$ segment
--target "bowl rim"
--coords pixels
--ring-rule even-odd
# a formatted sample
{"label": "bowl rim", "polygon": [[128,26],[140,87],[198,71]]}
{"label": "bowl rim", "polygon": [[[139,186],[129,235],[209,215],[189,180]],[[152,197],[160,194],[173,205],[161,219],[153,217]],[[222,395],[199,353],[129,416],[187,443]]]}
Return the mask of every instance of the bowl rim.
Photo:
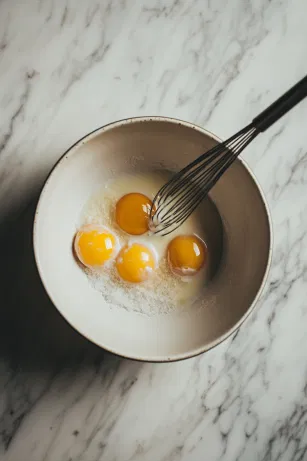
{"label": "bowl rim", "polygon": [[89,341],[101,348],[111,353],[124,358],[141,362],[158,363],[162,363],[175,362],[195,357],[208,351],[220,344],[237,331],[253,311],[262,293],[267,280],[272,260],[273,246],[273,231],[272,220],[268,205],[262,189],[258,181],[245,160],[239,157],[235,160],[240,162],[246,170],[256,186],[263,204],[267,220],[269,235],[269,247],[265,271],[263,275],[261,283],[255,296],[252,302],[243,316],[230,328],[222,335],[213,341],[190,352],[171,355],[164,358],[151,356],[147,357],[128,356],[123,352],[106,347],[100,344],[89,337],[70,321],[61,311],[57,306],[50,293],[45,282],[42,268],[39,261],[38,252],[37,222],[42,208],[42,200],[44,196],[47,185],[55,172],[67,158],[71,157],[79,147],[98,135],[104,132],[120,126],[141,122],[167,122],[193,129],[219,142],[223,142],[220,138],[210,131],[196,124],[172,117],[160,116],[136,116],[114,121],[93,130],[82,137],[69,147],[53,166],[43,184],[38,200],[34,217],[32,237],[34,254],[36,265],[41,282],[47,294],[53,305],[70,326]]}

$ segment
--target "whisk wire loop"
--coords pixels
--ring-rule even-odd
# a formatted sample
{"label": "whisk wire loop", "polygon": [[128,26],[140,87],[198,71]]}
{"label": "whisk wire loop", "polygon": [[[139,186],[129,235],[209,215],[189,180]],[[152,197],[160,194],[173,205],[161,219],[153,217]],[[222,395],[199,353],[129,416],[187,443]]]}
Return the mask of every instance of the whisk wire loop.
{"label": "whisk wire loop", "polygon": [[241,151],[253,138],[256,134],[255,128],[249,125],[244,129],[240,131],[237,135],[233,136],[223,143],[218,144],[205,154],[203,154],[178,173],[167,183],[163,186],[153,200],[153,206],[151,212],[151,218],[154,224],[155,233],[162,233],[162,235],[166,235],[174,230],[181,225],[197,207],[223,173],[233,162],[237,157]]}

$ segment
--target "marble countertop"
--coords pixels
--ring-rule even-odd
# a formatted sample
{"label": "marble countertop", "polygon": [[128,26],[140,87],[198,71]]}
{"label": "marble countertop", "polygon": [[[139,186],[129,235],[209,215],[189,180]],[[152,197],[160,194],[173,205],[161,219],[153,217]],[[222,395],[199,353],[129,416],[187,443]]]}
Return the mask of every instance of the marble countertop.
{"label": "marble countertop", "polygon": [[269,202],[274,228],[273,262],[266,288],[254,313],[235,335],[207,354],[183,362],[170,364],[142,364],[115,357],[91,345],[68,326],[50,303],[41,286],[34,265],[31,244],[32,217],[37,194],[52,165],[73,142],[88,132],[111,121],[135,115],[164,115],[184,119],[201,125],[223,137],[230,136],[307,72],[307,0],[212,1],[208,0],[87,0],[1,0],[0,5],[0,214],[2,272],[0,339],[0,461],[7,461],[235,461],[297,461],[307,459],[307,160],[307,102],[302,103],[251,145],[243,155],[255,173]]}

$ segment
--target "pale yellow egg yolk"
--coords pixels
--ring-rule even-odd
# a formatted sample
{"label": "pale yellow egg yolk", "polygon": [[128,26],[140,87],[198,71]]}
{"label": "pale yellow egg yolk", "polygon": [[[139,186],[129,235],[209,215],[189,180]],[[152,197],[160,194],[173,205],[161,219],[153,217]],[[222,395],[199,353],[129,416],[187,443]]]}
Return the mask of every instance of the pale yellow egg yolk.
{"label": "pale yellow egg yolk", "polygon": [[75,237],[74,246],[76,254],[81,263],[90,268],[102,266],[113,256],[116,246],[116,237],[108,230],[99,226],[91,226],[85,226],[78,231]]}
{"label": "pale yellow egg yolk", "polygon": [[139,283],[144,281],[148,279],[151,273],[155,269],[156,263],[155,258],[151,250],[147,247],[141,244],[135,243],[134,244],[128,245],[122,248],[116,259],[116,267],[119,274],[122,279],[129,282],[135,283]]}
{"label": "pale yellow egg yolk", "polygon": [[117,202],[116,207],[116,214],[115,218],[117,223],[120,228],[129,234],[134,235],[140,235],[145,233],[148,229],[148,222],[152,203],[150,199],[144,195],[140,193],[130,193],[125,195]]}
{"label": "pale yellow egg yolk", "polygon": [[189,235],[185,236],[177,236],[168,244],[168,259],[171,269],[176,273],[182,276],[195,274],[202,268],[206,261],[207,257],[207,248],[203,241],[193,235]]}

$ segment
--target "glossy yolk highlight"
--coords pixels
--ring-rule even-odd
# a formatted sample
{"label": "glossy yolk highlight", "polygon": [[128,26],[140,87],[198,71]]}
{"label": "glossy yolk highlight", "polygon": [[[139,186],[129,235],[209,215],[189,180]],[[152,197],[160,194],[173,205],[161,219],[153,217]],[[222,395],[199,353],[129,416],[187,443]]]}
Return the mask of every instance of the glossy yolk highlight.
{"label": "glossy yolk highlight", "polygon": [[152,203],[150,199],[144,195],[140,193],[130,193],[125,195],[117,202],[116,207],[116,221],[120,228],[129,234],[134,235],[140,235],[145,233],[148,229],[148,222]]}
{"label": "glossy yolk highlight", "polygon": [[205,263],[207,258],[207,248],[203,241],[193,235],[186,236],[178,236],[173,239],[168,246],[168,260],[172,270],[176,273],[182,276],[189,275],[193,275],[199,271]]}
{"label": "glossy yolk highlight", "polygon": [[141,244],[136,243],[123,247],[118,255],[116,260],[116,264],[117,270],[121,278],[126,281],[134,283],[139,283],[148,279],[151,273],[155,269],[156,264],[155,258],[151,250],[147,247]]}
{"label": "glossy yolk highlight", "polygon": [[74,248],[79,260],[86,266],[91,268],[101,266],[113,256],[116,245],[116,238],[111,232],[106,229],[99,226],[85,226],[77,232],[74,243]]}

